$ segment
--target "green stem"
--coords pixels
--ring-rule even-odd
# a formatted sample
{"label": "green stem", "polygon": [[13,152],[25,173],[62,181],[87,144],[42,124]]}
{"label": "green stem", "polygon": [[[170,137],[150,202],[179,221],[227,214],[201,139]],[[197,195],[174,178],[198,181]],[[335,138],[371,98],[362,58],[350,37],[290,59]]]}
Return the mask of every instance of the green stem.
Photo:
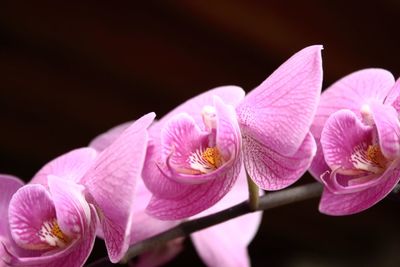
{"label": "green stem", "polygon": [[252,211],[256,211],[259,207],[259,196],[260,190],[259,188],[254,182],[249,175],[248,173],[247,175],[247,179],[249,195],[249,201],[248,199],[249,206]]}
{"label": "green stem", "polygon": [[246,214],[256,211],[266,210],[285,205],[320,196],[322,191],[322,185],[317,182],[309,184],[295,187],[267,194],[260,197],[257,210],[252,210],[247,201],[238,204],[229,208],[213,214],[203,217],[184,222],[166,231],[135,244],[130,247],[121,262],[121,263],[125,263],[134,257],[157,246],[164,244],[169,241],[179,237],[184,237],[189,235],[192,233]]}

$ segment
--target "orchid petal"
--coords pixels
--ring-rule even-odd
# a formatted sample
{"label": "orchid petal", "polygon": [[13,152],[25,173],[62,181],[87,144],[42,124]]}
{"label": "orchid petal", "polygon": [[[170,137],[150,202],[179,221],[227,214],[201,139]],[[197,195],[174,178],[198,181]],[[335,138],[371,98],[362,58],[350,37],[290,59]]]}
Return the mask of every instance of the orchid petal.
{"label": "orchid petal", "polygon": [[13,195],[18,189],[24,185],[24,184],[21,180],[16,177],[10,175],[0,174],[0,188],[2,188],[2,191],[0,195],[0,214],[2,214],[2,218],[0,221],[0,237],[8,237],[9,235],[9,229],[8,214],[9,204],[11,199]]}
{"label": "orchid petal", "polygon": [[393,107],[389,105],[384,105],[379,103],[373,102],[371,105],[372,115],[378,132],[379,140],[380,147],[383,155],[388,159],[394,159],[400,156],[400,124],[397,111]]}
{"label": "orchid petal", "polygon": [[124,131],[131,125],[135,122],[132,121],[131,122],[127,122],[114,127],[110,129],[106,132],[102,134],[101,134],[95,138],[90,142],[89,147],[93,147],[96,151],[100,152],[102,151],[114,142],[122,133]]}
{"label": "orchid petal", "polygon": [[106,244],[110,259],[113,263],[117,262],[122,258],[128,247],[132,216],[131,212],[134,199],[133,193],[137,179],[140,175],[145,157],[148,137],[147,128],[154,120],[155,114],[149,113],[138,120],[127,129],[108,147],[100,153],[92,167],[83,178],[82,182],[87,188],[100,210],[100,220]]}
{"label": "orchid petal", "polygon": [[150,215],[162,220],[176,220],[186,218],[198,213],[210,207],[220,200],[232,187],[236,180],[240,171],[241,161],[239,156],[233,163],[232,167],[229,168],[227,172],[216,178],[207,182],[197,185],[187,185],[185,193],[173,199],[167,199],[159,198],[154,195],[151,200],[147,208]]}
{"label": "orchid petal", "polygon": [[381,183],[375,184],[369,188],[361,191],[348,193],[343,192],[342,194],[335,194],[326,189],[324,190],[319,207],[320,212],[330,215],[348,215],[360,212],[372,206],[381,200],[390,193],[392,189],[396,186],[400,179],[400,167],[399,160],[397,160],[385,171],[380,178]]}
{"label": "orchid petal", "polygon": [[54,175],[69,180],[76,182],[79,182],[80,180],[88,170],[93,163],[97,155],[97,153],[94,149],[90,148],[81,148],[79,149],[73,150],[65,154],[60,156],[46,164],[33,178],[30,183],[37,183],[42,185],[47,186],[47,179],[49,175]]}
{"label": "orchid petal", "polygon": [[56,218],[56,214],[53,202],[49,193],[44,186],[37,184],[30,184],[22,187],[14,194],[10,202],[9,211],[9,223],[12,236],[18,245],[27,249],[47,249],[51,247],[45,240],[41,240],[38,234],[41,229],[42,229],[43,223],[52,221]]}
{"label": "orchid petal", "polygon": [[[255,235],[261,222],[262,212],[248,214],[195,233],[191,235],[194,245],[200,256],[207,265],[211,267],[224,266],[231,267],[242,266],[250,266],[249,257],[247,251],[247,247]],[[246,173],[243,168],[237,181],[230,192],[215,205],[194,217],[200,217],[208,215],[233,206],[247,200],[248,196]]]}
{"label": "orchid petal", "polygon": [[13,195],[19,188],[23,186],[24,183],[19,179],[13,176],[4,174],[0,174],[0,188],[2,188],[2,192],[0,195],[0,214],[2,214],[2,218],[0,221],[0,267],[1,265],[1,260],[5,254],[3,246],[7,247],[12,250],[18,250],[19,246],[13,241],[9,227],[9,219],[8,214],[9,204],[11,199]]}
{"label": "orchid petal", "polygon": [[360,111],[363,105],[368,104],[372,101],[376,101],[383,103],[388,93],[391,89],[394,83],[393,75],[389,72],[383,69],[365,69],[350,74],[344,77],[329,87],[322,93],[316,116],[315,117],[311,131],[315,138],[319,139],[324,125],[329,116],[340,109],[349,109],[359,116],[360,116]]}
{"label": "orchid petal", "polygon": [[372,128],[363,124],[351,110],[340,110],[333,114],[328,120],[321,135],[321,142],[322,148],[327,165],[333,170],[340,167],[345,171],[347,170],[351,172],[355,169],[352,156],[356,147],[363,146],[366,150],[372,139]]}
{"label": "orchid petal", "polygon": [[270,150],[279,151],[281,155],[292,156],[299,148],[307,135],[317,109],[322,83],[322,67],[321,52],[322,46],[317,45],[308,47],[295,54],[281,66],[257,88],[250,92],[236,109],[238,116],[241,128],[246,130],[246,133]]}
{"label": "orchid petal", "polygon": [[243,135],[244,147],[244,160],[246,168],[250,176],[257,185],[263,189],[268,190],[279,190],[288,186],[296,182],[309,167],[316,150],[316,144],[311,134],[307,135],[303,143],[295,154],[291,156],[285,156],[276,151],[271,150],[264,145],[253,138],[245,132]]}

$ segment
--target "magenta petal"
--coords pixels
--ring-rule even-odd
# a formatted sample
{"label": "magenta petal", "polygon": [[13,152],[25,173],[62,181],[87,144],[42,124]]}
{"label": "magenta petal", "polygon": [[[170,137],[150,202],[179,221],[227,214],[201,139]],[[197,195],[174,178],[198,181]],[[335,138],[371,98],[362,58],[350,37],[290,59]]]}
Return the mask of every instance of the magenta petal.
{"label": "magenta petal", "polygon": [[127,129],[108,147],[100,153],[92,167],[87,173],[82,181],[94,199],[100,211],[100,219],[109,256],[112,262],[117,262],[122,258],[128,247],[132,216],[131,214],[134,198],[134,192],[136,181],[141,173],[145,157],[148,137],[147,128],[154,119],[155,113],[149,113],[138,120]]}
{"label": "magenta petal", "polygon": [[400,125],[397,111],[393,107],[389,105],[384,105],[379,103],[373,102],[371,106],[374,122],[376,126],[378,132],[380,148],[384,156],[389,159],[394,159],[400,156]]}
{"label": "magenta petal", "polygon": [[363,143],[367,145],[371,143],[372,133],[372,128],[363,124],[351,110],[340,110],[332,115],[327,121],[321,136],[321,142],[322,148],[327,165],[333,170],[340,167],[344,170],[352,170],[354,167],[351,158],[355,148]]}
{"label": "magenta petal", "polygon": [[56,216],[54,204],[49,193],[44,186],[37,184],[30,184],[22,187],[14,194],[10,202],[9,211],[9,221],[11,233],[13,238],[19,246],[29,249],[47,249],[51,246],[39,238],[38,233],[42,227],[44,222],[53,220]]}
{"label": "magenta petal", "polygon": [[[0,258],[3,259],[4,252],[3,245],[7,247],[11,250],[18,249],[18,246],[13,242],[10,231],[9,226],[8,212],[9,206],[10,201],[13,195],[19,188],[23,186],[23,182],[17,178],[10,175],[0,174],[0,188],[2,188],[2,191],[0,195],[0,214],[2,214],[2,217],[0,221]],[[2,264],[0,260],[0,266]]]}
{"label": "magenta petal", "polygon": [[127,122],[119,125],[112,128],[106,132],[98,136],[91,141],[89,147],[93,147],[96,151],[100,152],[102,151],[114,142],[122,133],[124,131],[131,125],[132,125],[133,121],[129,122]]}
{"label": "magenta petal", "polygon": [[196,214],[210,207],[220,200],[232,187],[236,180],[240,171],[241,161],[240,157],[238,157],[229,170],[212,180],[198,185],[188,185],[184,194],[182,194],[178,197],[173,199],[164,199],[153,196],[147,208],[150,215],[162,220],[176,220],[186,218]]}
{"label": "magenta petal", "polygon": [[[207,266],[212,267],[226,266],[227,267],[250,267],[250,259],[247,250],[247,245],[237,244],[236,240],[231,240],[231,237],[235,237],[242,229],[219,229],[211,228],[207,230],[207,234],[194,234],[193,243],[199,255],[206,264]],[[245,223],[243,227],[246,227]]]}
{"label": "magenta petal", "polygon": [[341,109],[349,109],[359,116],[361,108],[364,104],[368,104],[372,101],[376,101],[383,103],[387,95],[391,89],[394,83],[393,75],[388,71],[381,69],[365,69],[350,74],[344,77],[329,87],[322,93],[316,116],[315,117],[311,131],[315,138],[319,139],[323,126],[330,115]]}
{"label": "magenta petal", "polygon": [[236,109],[238,114],[239,122],[242,129],[255,140],[272,150],[277,151],[281,154],[291,156],[298,150],[307,134],[313,120],[317,107],[322,84],[321,46],[317,45],[308,47],[295,54],[283,64],[257,88],[250,92]]}
{"label": "magenta petal", "polygon": [[298,180],[310,166],[313,157],[316,151],[316,145],[314,139],[311,134],[308,134],[297,152],[292,156],[285,156],[268,148],[245,133],[243,134],[244,150],[244,160],[247,172],[256,184],[263,189],[268,190],[279,190],[292,184]]}
{"label": "magenta petal", "polygon": [[[247,247],[255,235],[261,222],[262,212],[258,212],[239,217],[195,233],[191,235],[195,247],[201,257],[207,266],[225,266],[229,267],[244,266],[250,266],[249,257],[247,253]],[[248,196],[246,173],[242,170],[240,176],[230,192],[220,201],[216,205],[195,216],[202,217],[220,211],[247,200]]]}
{"label": "magenta petal", "polygon": [[8,237],[9,235],[8,211],[10,201],[13,195],[18,189],[24,185],[24,183],[16,177],[9,175],[0,174],[0,186],[1,190],[0,199],[0,214],[2,214],[2,218],[0,221],[0,237]]}
{"label": "magenta petal", "polygon": [[387,195],[388,195],[400,180],[400,165],[398,160],[393,163],[379,179],[380,183],[362,191],[350,193],[336,194],[331,193],[328,189],[325,189],[321,198],[319,209],[321,212],[329,215],[348,215],[360,212],[372,206],[381,200]]}
{"label": "magenta petal", "polygon": [[30,183],[38,183],[47,186],[47,179],[49,175],[57,176],[72,181],[79,182],[84,175],[93,163],[97,155],[97,153],[94,149],[90,148],[82,148],[73,150],[65,154],[60,156],[46,164],[33,178]]}

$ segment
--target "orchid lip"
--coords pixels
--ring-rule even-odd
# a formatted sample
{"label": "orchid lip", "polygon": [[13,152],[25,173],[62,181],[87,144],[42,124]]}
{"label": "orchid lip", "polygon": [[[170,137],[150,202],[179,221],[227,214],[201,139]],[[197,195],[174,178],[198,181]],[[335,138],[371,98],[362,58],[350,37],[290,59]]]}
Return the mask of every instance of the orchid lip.
{"label": "orchid lip", "polygon": [[380,177],[374,174],[367,175],[362,177],[351,179],[347,182],[347,185],[340,184],[336,177],[336,174],[340,174],[343,170],[339,167],[331,171],[326,171],[321,174],[320,178],[323,183],[328,190],[332,193],[337,195],[358,192],[375,185],[380,182]]}

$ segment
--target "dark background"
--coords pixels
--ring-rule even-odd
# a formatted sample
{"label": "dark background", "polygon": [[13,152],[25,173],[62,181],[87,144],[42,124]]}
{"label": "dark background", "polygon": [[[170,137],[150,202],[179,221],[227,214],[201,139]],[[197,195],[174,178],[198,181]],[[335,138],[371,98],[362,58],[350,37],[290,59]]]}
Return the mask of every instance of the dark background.
{"label": "dark background", "polygon": [[[159,117],[186,99],[213,87],[231,84],[242,86],[247,92],[258,85],[276,68],[298,50],[312,44],[324,44],[324,87],[350,72],[367,67],[380,67],[388,69],[398,78],[400,71],[399,49],[400,43],[398,38],[400,2],[395,0],[385,0],[370,4],[366,1],[351,2],[306,0],[300,1],[198,1],[183,0],[162,3],[127,1],[33,1],[23,4],[17,1],[1,1],[0,10],[0,172],[13,174],[28,180],[47,161],[74,148],[84,146],[96,135],[119,123],[138,118],[145,113],[155,111]],[[317,212],[318,200],[308,201],[266,212],[259,233],[249,248],[253,266],[280,266],[284,267],[327,266],[400,266],[399,202],[387,199],[365,212],[349,217],[328,217]],[[168,266],[204,266],[188,241],[186,250]],[[91,261],[105,253],[101,242],[97,242]],[[313,181],[309,176],[302,181]]]}

